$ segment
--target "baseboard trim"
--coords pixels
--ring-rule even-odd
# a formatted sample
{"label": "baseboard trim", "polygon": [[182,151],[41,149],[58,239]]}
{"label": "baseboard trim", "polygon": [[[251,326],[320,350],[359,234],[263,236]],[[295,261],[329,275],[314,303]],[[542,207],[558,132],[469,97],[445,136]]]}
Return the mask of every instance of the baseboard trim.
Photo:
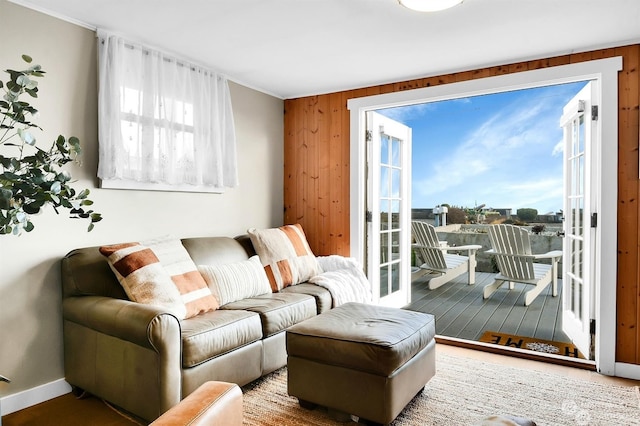
{"label": "baseboard trim", "polygon": [[58,380],[7,396],[0,399],[0,415],[3,416],[29,407],[71,392],[72,388],[63,378]]}
{"label": "baseboard trim", "polygon": [[640,380],[640,365],[626,363],[622,363],[616,362],[615,365],[615,376],[629,379]]}

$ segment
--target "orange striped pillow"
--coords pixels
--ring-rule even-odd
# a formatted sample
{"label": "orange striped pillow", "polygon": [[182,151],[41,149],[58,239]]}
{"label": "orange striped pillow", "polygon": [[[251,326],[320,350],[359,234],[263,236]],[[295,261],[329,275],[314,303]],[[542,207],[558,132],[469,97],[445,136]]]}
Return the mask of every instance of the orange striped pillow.
{"label": "orange striped pillow", "polygon": [[288,286],[304,282],[321,272],[318,262],[307,241],[306,236],[300,224],[295,224],[269,229],[259,230],[252,228],[248,230],[248,234],[266,272],[273,292],[276,292]]}
{"label": "orange striped pillow", "polygon": [[133,301],[164,307],[180,319],[190,318],[201,313],[217,309],[219,305],[185,248],[179,240],[165,237],[140,243],[134,242],[100,247],[100,251],[107,259],[112,269],[129,297]]}

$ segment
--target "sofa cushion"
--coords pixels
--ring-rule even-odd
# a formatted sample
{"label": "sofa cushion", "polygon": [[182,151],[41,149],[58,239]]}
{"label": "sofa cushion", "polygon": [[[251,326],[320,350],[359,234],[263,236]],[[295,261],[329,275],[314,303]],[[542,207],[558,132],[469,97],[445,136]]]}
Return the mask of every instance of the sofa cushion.
{"label": "sofa cushion", "polygon": [[331,309],[333,303],[332,296],[329,290],[315,284],[307,283],[302,283],[297,285],[288,287],[282,290],[281,293],[291,293],[306,294],[314,297],[316,302],[317,310],[318,315]]}
{"label": "sofa cushion", "polygon": [[259,230],[254,228],[248,230],[251,241],[265,269],[273,291],[276,292],[288,286],[297,284],[305,281],[321,272],[318,262],[309,245],[301,225],[287,225],[277,228]]}
{"label": "sofa cushion", "polygon": [[271,292],[271,288],[264,269],[258,257],[253,255],[249,260],[218,265],[198,265],[198,270],[202,275],[211,291],[218,301],[221,306],[233,302],[243,299],[257,296]]}
{"label": "sofa cushion", "polygon": [[262,326],[263,339],[285,330],[289,327],[311,317],[315,316],[317,311],[315,300],[312,296],[303,294],[285,293],[271,293],[256,297],[245,299],[225,305],[219,310],[244,310],[254,312],[259,314]]}
{"label": "sofa cushion", "polygon": [[130,299],[137,302],[151,304],[164,307],[181,319],[193,317],[203,312],[214,310],[218,308],[218,302],[213,296],[189,255],[178,239],[167,237],[141,242],[132,242],[99,247],[99,252],[106,257],[110,266]]}
{"label": "sofa cushion", "polygon": [[208,312],[181,322],[182,354],[182,365],[186,368],[192,367],[211,359],[261,339],[262,335],[262,329],[259,315],[253,312],[238,310],[219,310]]}

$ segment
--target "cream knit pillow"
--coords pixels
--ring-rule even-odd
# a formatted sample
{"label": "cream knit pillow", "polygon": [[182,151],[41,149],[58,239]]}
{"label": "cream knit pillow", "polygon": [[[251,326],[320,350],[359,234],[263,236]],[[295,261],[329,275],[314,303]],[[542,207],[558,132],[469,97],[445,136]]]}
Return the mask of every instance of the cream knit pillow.
{"label": "cream knit pillow", "polygon": [[198,269],[220,306],[243,299],[257,296],[271,292],[271,288],[263,267],[259,260],[258,256],[253,256],[249,260],[219,265],[198,265]]}

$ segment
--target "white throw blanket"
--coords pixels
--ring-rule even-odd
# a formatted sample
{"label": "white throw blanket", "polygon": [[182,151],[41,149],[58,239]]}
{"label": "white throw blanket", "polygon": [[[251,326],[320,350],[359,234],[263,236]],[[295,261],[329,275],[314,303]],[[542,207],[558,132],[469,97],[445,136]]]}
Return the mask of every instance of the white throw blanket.
{"label": "white throw blanket", "polygon": [[309,279],[310,282],[328,289],[332,296],[334,307],[341,305],[348,302],[371,303],[372,299],[371,286],[355,258],[349,258],[337,255],[316,257],[323,272]]}

